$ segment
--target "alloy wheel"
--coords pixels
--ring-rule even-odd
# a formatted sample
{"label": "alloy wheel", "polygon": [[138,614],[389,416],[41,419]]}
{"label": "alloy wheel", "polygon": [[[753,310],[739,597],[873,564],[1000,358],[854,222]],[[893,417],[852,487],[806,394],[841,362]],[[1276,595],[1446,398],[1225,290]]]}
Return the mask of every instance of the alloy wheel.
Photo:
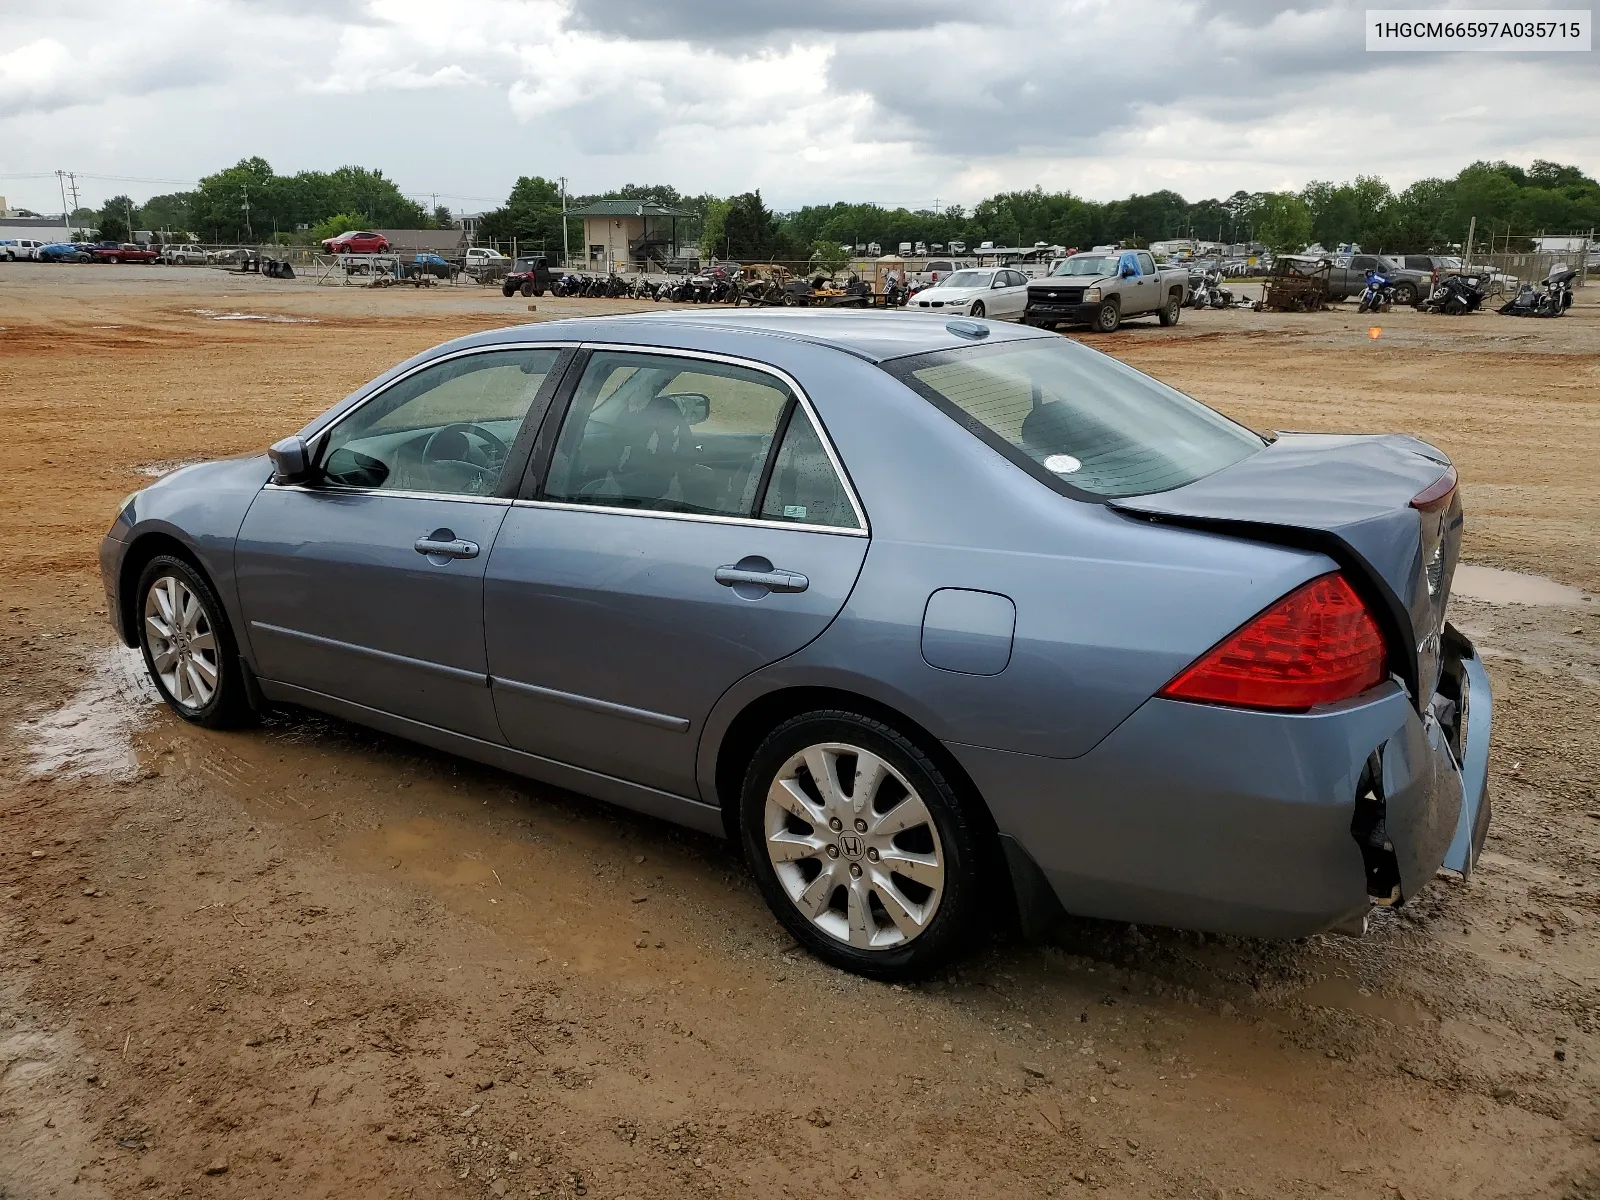
{"label": "alloy wheel", "polygon": [[918,937],[935,918],[945,887],[945,856],[935,823],[926,803],[900,772],[872,751],[844,743],[820,743],[791,756],[768,787],[764,817],[765,848],[781,887],[797,910],[819,931],[856,949],[879,950],[902,946]]}
{"label": "alloy wheel", "polygon": [[156,577],[146,593],[143,615],[152,667],[172,701],[186,712],[199,712],[210,703],[221,680],[221,663],[215,630],[203,603],[186,581],[171,573]]}

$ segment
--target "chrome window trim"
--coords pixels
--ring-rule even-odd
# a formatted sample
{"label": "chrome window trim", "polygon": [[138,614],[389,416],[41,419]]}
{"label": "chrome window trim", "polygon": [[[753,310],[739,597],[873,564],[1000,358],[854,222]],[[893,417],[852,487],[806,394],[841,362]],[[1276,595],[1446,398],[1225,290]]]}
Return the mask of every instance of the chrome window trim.
{"label": "chrome window trim", "polygon": [[518,499],[510,502],[513,507],[592,513],[733,525],[778,530],[790,530],[862,538],[871,536],[866,529],[818,525],[794,521],[783,521],[761,518],[695,513],[556,501]]}
{"label": "chrome window trim", "polygon": [[508,497],[484,497],[450,493],[441,493],[347,487],[338,485],[315,487],[298,484],[278,484],[269,479],[263,490],[291,491],[324,496],[364,496],[401,498],[509,506],[512,502]]}
{"label": "chrome window trim", "polygon": [[[651,509],[617,508],[549,501],[525,502],[516,503],[620,512],[630,515],[650,515],[753,524],[770,527],[800,529],[870,536],[870,525],[853,483],[840,458],[825,427],[805,391],[790,374],[771,364],[719,352],[629,343],[587,342],[581,343],[582,348],[590,351],[646,354],[722,363],[756,371],[776,378],[785,384],[809,420],[851,505],[859,527],[852,530],[829,526],[816,526],[757,518],[669,513]],[[781,447],[774,445],[771,452],[776,453]],[[563,426],[567,413],[563,412]]]}

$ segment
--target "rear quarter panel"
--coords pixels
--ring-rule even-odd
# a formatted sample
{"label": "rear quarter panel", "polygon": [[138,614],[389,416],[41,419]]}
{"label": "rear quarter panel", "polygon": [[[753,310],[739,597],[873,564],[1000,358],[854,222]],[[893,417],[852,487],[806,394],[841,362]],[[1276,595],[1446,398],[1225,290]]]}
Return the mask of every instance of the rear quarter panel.
{"label": "rear quarter panel", "polygon": [[[810,393],[857,487],[873,532],[862,574],[844,610],[824,634],[804,650],[741,681],[723,699],[709,723],[701,779],[723,729],[755,697],[785,687],[828,686],[854,691],[902,711],[940,739],[1058,758],[1076,757],[1094,746],[1177,672],[1271,601],[1334,565],[1321,555],[1125,518],[1097,503],[1065,498],[1026,475],[880,369],[836,354],[795,372]],[[1017,607],[1013,653],[1002,673],[983,677],[933,668],[922,658],[921,623],[929,596],[942,587],[1002,593]]]}

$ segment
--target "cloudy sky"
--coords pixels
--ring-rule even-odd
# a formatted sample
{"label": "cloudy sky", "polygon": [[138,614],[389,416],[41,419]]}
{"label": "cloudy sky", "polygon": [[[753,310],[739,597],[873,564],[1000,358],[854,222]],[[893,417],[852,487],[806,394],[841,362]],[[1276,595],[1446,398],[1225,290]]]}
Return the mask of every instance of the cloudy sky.
{"label": "cloudy sky", "polygon": [[1555,158],[1600,174],[1600,65],[1598,54],[1372,54],[1365,51],[1362,8],[1343,0],[1306,0],[1300,9],[1250,0],[651,0],[0,0],[0,189],[13,205],[59,209],[55,169],[79,171],[88,203],[125,190],[137,199],[191,184],[200,175],[256,153],[284,172],[357,163],[382,169],[410,193],[467,212],[495,206],[518,174],[566,175],[576,193],[645,181],[722,194],[758,187],[777,208],[842,198],[915,206],[971,202],[999,189],[1040,185],[1101,199],[1169,186],[1191,199],[1378,172],[1397,186],[1483,158]]}

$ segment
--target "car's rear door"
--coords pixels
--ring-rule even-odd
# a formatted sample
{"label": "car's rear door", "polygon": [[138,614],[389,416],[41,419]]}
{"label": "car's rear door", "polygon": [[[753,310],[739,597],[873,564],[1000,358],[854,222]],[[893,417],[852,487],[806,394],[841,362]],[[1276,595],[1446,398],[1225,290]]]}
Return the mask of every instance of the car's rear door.
{"label": "car's rear door", "polygon": [[698,735],[715,701],[738,679],[807,645],[833,620],[851,591],[868,547],[866,520],[808,403],[790,378],[757,365],[675,351],[596,347],[571,373],[570,398],[547,421],[523,495],[508,514],[489,561],[485,590],[488,661],[496,710],[508,743],[519,749],[589,770],[692,797]]}
{"label": "car's rear door", "polygon": [[483,739],[501,741],[489,693],[483,634],[483,577],[493,542],[522,474],[535,428],[571,350],[525,346],[482,348],[437,360],[392,382],[316,436],[323,473],[313,486],[266,486],[247,514],[236,545],[236,572],[246,634],[268,693],[316,705],[332,699]]}

